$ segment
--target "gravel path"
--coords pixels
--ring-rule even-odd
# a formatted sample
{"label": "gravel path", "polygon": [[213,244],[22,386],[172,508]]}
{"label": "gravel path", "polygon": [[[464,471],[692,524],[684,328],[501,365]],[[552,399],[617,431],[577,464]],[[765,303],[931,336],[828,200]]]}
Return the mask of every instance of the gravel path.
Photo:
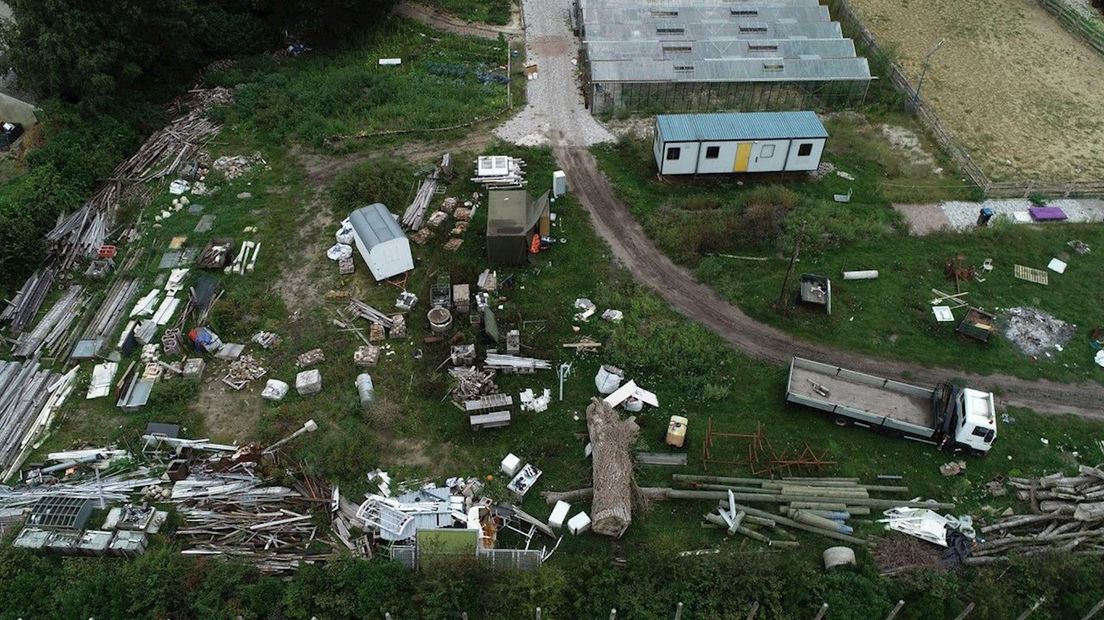
{"label": "gravel path", "polygon": [[[1028,209],[1033,206],[1029,200],[989,200],[981,202],[949,201],[935,204],[898,204],[893,207],[903,215],[909,225],[912,234],[920,236],[942,231],[966,232],[976,228],[976,221],[981,208],[987,206],[993,209],[996,214],[994,220],[1003,219],[1016,223],[1034,223],[1021,219],[1028,217]],[[1059,207],[1066,213],[1069,223],[1097,223],[1104,222],[1104,200],[1096,199],[1060,199],[1048,202],[1048,206]]]}
{"label": "gravel path", "polygon": [[586,146],[613,140],[613,136],[589,114],[585,107],[577,76],[578,43],[570,28],[570,0],[525,0],[523,4],[524,19],[526,26],[526,51],[528,65],[537,65],[537,75],[527,83],[528,104],[522,111],[495,130],[497,136],[506,141],[525,146],[547,145]]}

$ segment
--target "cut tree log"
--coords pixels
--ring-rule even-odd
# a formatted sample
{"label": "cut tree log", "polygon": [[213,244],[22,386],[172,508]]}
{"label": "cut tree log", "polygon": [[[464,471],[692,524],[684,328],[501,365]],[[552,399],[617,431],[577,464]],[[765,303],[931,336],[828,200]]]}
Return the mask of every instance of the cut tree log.
{"label": "cut tree log", "polygon": [[593,398],[586,412],[590,438],[593,448],[592,460],[593,496],[591,516],[592,521],[591,528],[595,533],[620,538],[631,524],[634,496],[638,493],[633,473],[632,450],[640,431],[633,417],[621,419],[614,409],[600,399]]}

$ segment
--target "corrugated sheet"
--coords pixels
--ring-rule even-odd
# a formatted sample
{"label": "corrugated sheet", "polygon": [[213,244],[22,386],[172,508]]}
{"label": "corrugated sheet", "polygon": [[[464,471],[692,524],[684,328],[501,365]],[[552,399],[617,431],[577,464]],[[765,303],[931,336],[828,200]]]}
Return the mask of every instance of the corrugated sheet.
{"label": "corrugated sheet", "polygon": [[375,203],[357,210],[350,215],[350,222],[357,236],[368,250],[380,244],[398,238],[405,238],[404,233],[394,217],[382,203]]}
{"label": "corrugated sheet", "polygon": [[649,60],[591,62],[591,81],[595,83],[614,82],[785,82],[808,81],[868,81],[872,78],[866,58],[834,59],[790,59],[744,58],[695,61]]}
{"label": "corrugated sheet", "polygon": [[805,56],[816,55],[823,59],[855,59],[855,47],[850,39],[826,39],[715,39],[678,43],[653,40],[615,41],[590,41],[586,45],[587,58],[592,62],[644,59],[667,61],[698,61],[732,59],[799,59]]}
{"label": "corrugated sheet", "polygon": [[714,140],[762,140],[796,138],[828,138],[828,133],[814,112],[805,111],[795,112],[771,112],[659,115],[656,120],[663,142]]}

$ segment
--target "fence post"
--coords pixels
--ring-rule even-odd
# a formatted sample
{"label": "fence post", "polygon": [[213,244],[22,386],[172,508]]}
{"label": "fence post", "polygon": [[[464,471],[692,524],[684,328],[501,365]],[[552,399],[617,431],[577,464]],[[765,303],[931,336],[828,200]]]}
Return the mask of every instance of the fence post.
{"label": "fence post", "polygon": [[542,612],[541,608],[537,607],[535,610],[535,620],[541,620]]}
{"label": "fence post", "polygon": [[826,602],[824,602],[816,615],[813,620],[822,620],[826,614],[828,610],[829,606]]}
{"label": "fence post", "polygon": [[1081,620],[1090,620],[1098,613],[1104,608],[1104,599],[1101,599]]}
{"label": "fence post", "polygon": [[1036,611],[1042,604],[1045,600],[1045,597],[1040,597],[1033,605],[1022,613],[1016,620],[1024,620]]}
{"label": "fence post", "polygon": [[[683,611],[683,603],[679,602],[677,605],[674,620],[681,620],[682,615]],[[1101,602],[1104,603],[1104,601]]]}
{"label": "fence post", "polygon": [[616,620],[617,612],[616,608],[612,608],[610,613],[609,620]]}
{"label": "fence post", "polygon": [[967,605],[967,606],[954,620],[964,620],[973,610],[976,604],[972,602]]}
{"label": "fence post", "polygon": [[903,600],[899,600],[893,610],[889,614],[885,620],[893,620],[904,606],[906,602]]}

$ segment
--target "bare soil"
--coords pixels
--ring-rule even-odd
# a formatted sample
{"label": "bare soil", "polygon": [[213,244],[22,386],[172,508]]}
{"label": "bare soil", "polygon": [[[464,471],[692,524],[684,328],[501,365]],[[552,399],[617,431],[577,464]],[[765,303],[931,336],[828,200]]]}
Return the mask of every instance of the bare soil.
{"label": "bare soil", "polygon": [[420,3],[407,1],[394,6],[393,13],[412,19],[439,30],[455,34],[492,39],[497,39],[501,32],[509,37],[520,35],[522,31],[521,23],[522,19],[520,9],[515,5],[512,10],[510,23],[503,26],[482,23],[470,22],[448,12]]}
{"label": "bare soil", "polygon": [[940,204],[895,204],[894,207],[905,219],[912,235],[920,236],[942,231],[952,230],[952,226]]}
{"label": "bare soil", "polygon": [[228,388],[219,379],[226,363],[219,361],[211,363],[218,368],[208,368],[208,378],[199,390],[199,394],[193,404],[194,410],[202,412],[203,422],[207,437],[216,442],[236,444],[243,444],[253,439],[262,413],[262,401],[259,397],[260,390],[264,387],[265,380],[261,379],[253,382],[243,390],[237,391]]}
{"label": "bare soil", "polygon": [[1034,0],[924,0],[851,0],[851,5],[884,49],[892,50],[913,84],[917,83],[926,53],[942,38],[947,41],[933,57],[923,87],[923,95],[987,173],[995,179],[1088,180],[1104,177],[1104,82],[1104,58],[1071,34]]}

